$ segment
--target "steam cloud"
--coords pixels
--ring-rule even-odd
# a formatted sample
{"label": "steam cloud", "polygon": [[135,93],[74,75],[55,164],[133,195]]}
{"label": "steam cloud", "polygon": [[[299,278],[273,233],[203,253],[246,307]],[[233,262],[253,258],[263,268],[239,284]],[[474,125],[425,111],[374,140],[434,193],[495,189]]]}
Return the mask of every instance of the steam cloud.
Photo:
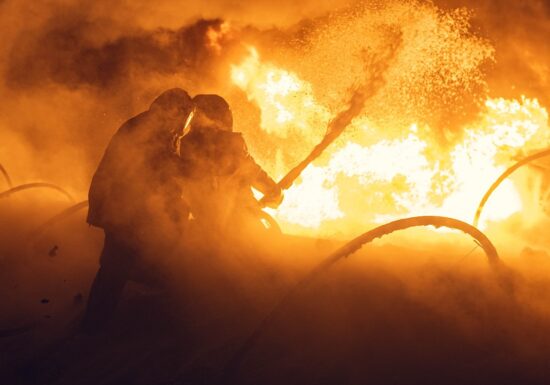
{"label": "steam cloud", "polygon": [[[176,1],[48,1],[35,4],[6,0],[0,2],[0,33],[4,41],[0,48],[0,161],[16,184],[46,180],[62,185],[78,199],[85,199],[91,176],[113,132],[130,117],[146,109],[159,92],[177,86],[194,93],[215,92],[227,96],[254,155],[260,154],[266,136],[257,130],[260,121],[259,110],[228,82],[229,67],[247,54],[243,42],[258,46],[266,59],[292,70],[313,84],[316,97],[336,111],[351,90],[365,75],[352,58],[384,49],[389,36],[401,35],[403,48],[387,73],[384,88],[364,107],[372,119],[398,130],[413,120],[429,123],[443,143],[455,139],[463,122],[475,119],[481,101],[486,95],[512,97],[525,92],[548,107],[550,5],[540,0],[521,2],[402,1],[358,3],[322,1],[244,2],[217,1],[183,5]],[[455,234],[439,234],[424,254],[413,247],[373,246],[336,267],[296,299],[296,304],[277,324],[242,369],[243,383],[455,383],[544,383],[549,377],[546,359],[550,353],[548,306],[548,254],[528,248],[509,264],[525,278],[513,298],[499,288],[478,251],[464,259],[471,245]],[[57,363],[69,384],[90,372],[89,382],[115,383],[124,378],[147,383],[208,383],[235,347],[291,286],[330,249],[339,246],[336,241],[284,238],[262,246],[255,244],[202,259],[176,254],[161,259],[174,296],[160,299],[139,286],[131,286],[114,333],[121,337],[103,345],[96,342],[93,357],[78,361],[78,347],[45,350],[44,345],[62,334],[79,313],[78,294],[87,295],[101,245],[101,232],[87,227],[78,214],[51,229],[44,237],[29,241],[27,232],[67,206],[61,195],[29,192],[0,201],[0,286],[4,295],[0,302],[0,331],[27,324],[38,330],[20,340],[0,339],[0,350],[10,356],[7,364],[29,362],[36,350],[52,352],[44,367],[31,365],[42,380]],[[13,367],[2,368],[6,377],[33,380],[23,366],[14,376]],[[85,369],[106,367],[117,359],[121,361],[115,374]],[[133,350],[131,361],[120,351]],[[425,100],[437,94],[437,104]],[[52,302],[40,304],[42,297]]]}

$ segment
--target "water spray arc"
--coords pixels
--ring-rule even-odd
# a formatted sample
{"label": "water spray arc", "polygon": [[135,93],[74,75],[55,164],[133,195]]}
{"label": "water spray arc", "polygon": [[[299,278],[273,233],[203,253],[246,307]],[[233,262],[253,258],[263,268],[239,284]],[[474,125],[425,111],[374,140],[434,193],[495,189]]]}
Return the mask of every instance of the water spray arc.
{"label": "water spray arc", "polygon": [[[302,161],[290,170],[278,183],[279,187],[283,190],[290,188],[306,168],[322,155],[325,150],[338,138],[357,116],[359,116],[368,100],[374,96],[385,83],[385,74],[391,62],[395,57],[402,43],[402,35],[396,34],[383,55],[379,58],[374,56],[366,58],[367,62],[365,64],[371,71],[369,77],[360,85],[352,91],[351,96],[344,109],[337,114],[329,123],[323,138]],[[259,203],[264,206],[264,201],[262,198]]]}

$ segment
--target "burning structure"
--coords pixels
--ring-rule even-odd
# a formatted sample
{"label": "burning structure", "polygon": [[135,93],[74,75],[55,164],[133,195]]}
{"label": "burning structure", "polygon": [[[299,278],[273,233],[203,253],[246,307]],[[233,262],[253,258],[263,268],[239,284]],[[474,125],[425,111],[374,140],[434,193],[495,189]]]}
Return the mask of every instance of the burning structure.
{"label": "burning structure", "polygon": [[[6,383],[76,384],[329,383],[548,383],[547,357],[550,352],[548,305],[548,210],[549,72],[546,42],[550,28],[548,4],[538,0],[521,3],[395,0],[387,2],[279,4],[276,8],[268,2],[243,3],[238,9],[224,1],[183,5],[167,0],[153,6],[146,3],[57,1],[37,5],[0,1],[0,19],[6,42],[1,48],[0,165],[0,258],[3,294],[0,327],[3,378]],[[285,191],[280,206],[262,210],[270,230],[248,233],[230,222],[227,232],[240,233],[238,241],[226,239],[223,228],[193,227],[181,234],[175,231],[156,200],[139,219],[147,224],[147,258],[128,286],[110,326],[94,337],[81,334],[78,327],[97,266],[102,232],[85,224],[89,182],[116,127],[145,109],[162,92],[175,86],[192,94],[220,94],[227,100],[233,113],[234,131],[241,132],[249,154]],[[194,200],[219,209],[230,199],[224,190],[209,197],[200,190]],[[188,220],[198,222],[184,182],[180,196],[170,198],[171,208],[189,205]],[[128,224],[139,226],[122,214],[121,206],[131,207],[143,197],[130,195],[110,208]],[[157,176],[167,170],[139,164],[145,175]],[[134,150],[128,149],[127,163],[137,164]]]}

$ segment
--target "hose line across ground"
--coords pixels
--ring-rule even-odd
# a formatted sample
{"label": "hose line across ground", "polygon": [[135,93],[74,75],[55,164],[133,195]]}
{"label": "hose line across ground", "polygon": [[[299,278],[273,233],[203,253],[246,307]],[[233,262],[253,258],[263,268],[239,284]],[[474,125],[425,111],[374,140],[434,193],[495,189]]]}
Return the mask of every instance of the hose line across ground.
{"label": "hose line across ground", "polygon": [[550,155],[550,149],[547,149],[529,156],[519,161],[510,167],[501,174],[490,187],[485,194],[481,200],[479,204],[472,224],[476,227],[478,226],[479,220],[483,209],[486,203],[492,194],[501,183],[509,176],[519,168],[537,159],[548,156]]}
{"label": "hose line across ground", "polygon": [[388,223],[366,232],[352,240],[331,254],[308,274],[286,294],[241,346],[234,355],[224,370],[221,383],[236,383],[236,377],[244,360],[256,345],[259,339],[288,306],[297,293],[307,287],[321,274],[340,260],[347,257],[357,251],[364,245],[376,239],[400,230],[421,226],[445,227],[459,230],[473,237],[483,249],[487,257],[490,266],[495,272],[500,284],[506,288],[511,289],[510,278],[508,272],[501,262],[496,249],[490,240],[477,228],[465,222],[452,218],[440,216],[418,216],[398,220]]}
{"label": "hose line across ground", "polygon": [[88,199],[75,204],[57,214],[39,226],[31,232],[31,237],[37,237],[41,235],[47,228],[64,219],[85,208],[89,206]]}
{"label": "hose line across ground", "polygon": [[12,188],[13,186],[11,179],[7,171],[3,166],[4,165],[0,164],[0,172],[3,176],[9,188]]}
{"label": "hose line across ground", "polygon": [[5,198],[15,193],[26,190],[38,188],[43,188],[52,189],[57,191],[64,195],[69,201],[74,202],[74,198],[67,191],[61,187],[55,184],[46,182],[32,182],[34,183],[29,183],[16,186],[9,189],[0,193],[0,199]]}

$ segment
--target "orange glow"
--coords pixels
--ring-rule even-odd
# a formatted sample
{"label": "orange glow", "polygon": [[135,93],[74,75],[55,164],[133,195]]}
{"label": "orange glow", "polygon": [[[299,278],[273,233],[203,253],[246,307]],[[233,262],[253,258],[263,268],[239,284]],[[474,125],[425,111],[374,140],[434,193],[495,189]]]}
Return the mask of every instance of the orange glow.
{"label": "orange glow", "polygon": [[[383,127],[375,127],[364,114],[355,118],[349,129],[362,133],[333,143],[324,156],[306,169],[299,180],[286,192],[283,204],[276,210],[270,211],[287,231],[309,234],[329,234],[343,227],[333,225],[344,218],[350,225],[361,223],[378,223],[411,215],[444,215],[471,222],[479,201],[488,187],[511,162],[521,149],[540,147],[547,140],[548,114],[537,100],[523,97],[519,100],[487,99],[478,120],[461,129],[462,136],[443,149],[430,126],[420,127],[411,121],[407,132],[385,138]],[[293,130],[297,130],[306,143],[313,143],[321,138],[328,123],[336,113],[316,100],[310,84],[295,73],[262,61],[256,48],[250,48],[248,56],[241,63],[232,66],[231,79],[261,110],[261,128],[270,135],[284,138]],[[521,190],[508,179],[492,197],[484,213],[483,227],[490,221],[505,220],[522,209]],[[273,176],[280,177],[275,169],[270,169]],[[288,171],[294,164],[285,164]]]}
{"label": "orange glow", "polygon": [[248,57],[238,66],[232,66],[231,73],[232,82],[247,92],[248,99],[258,104],[261,109],[261,128],[270,134],[281,137],[286,137],[291,130],[299,130],[301,134],[306,136],[316,129],[324,130],[332,114],[317,102],[314,97],[311,85],[303,81],[295,74],[260,61],[259,54],[255,48],[250,48]]}
{"label": "orange glow", "polygon": [[208,46],[216,52],[219,53],[222,51],[222,46],[221,41],[230,31],[230,24],[227,22],[223,22],[218,28],[214,28],[211,26],[209,26],[206,32],[207,42]]}

